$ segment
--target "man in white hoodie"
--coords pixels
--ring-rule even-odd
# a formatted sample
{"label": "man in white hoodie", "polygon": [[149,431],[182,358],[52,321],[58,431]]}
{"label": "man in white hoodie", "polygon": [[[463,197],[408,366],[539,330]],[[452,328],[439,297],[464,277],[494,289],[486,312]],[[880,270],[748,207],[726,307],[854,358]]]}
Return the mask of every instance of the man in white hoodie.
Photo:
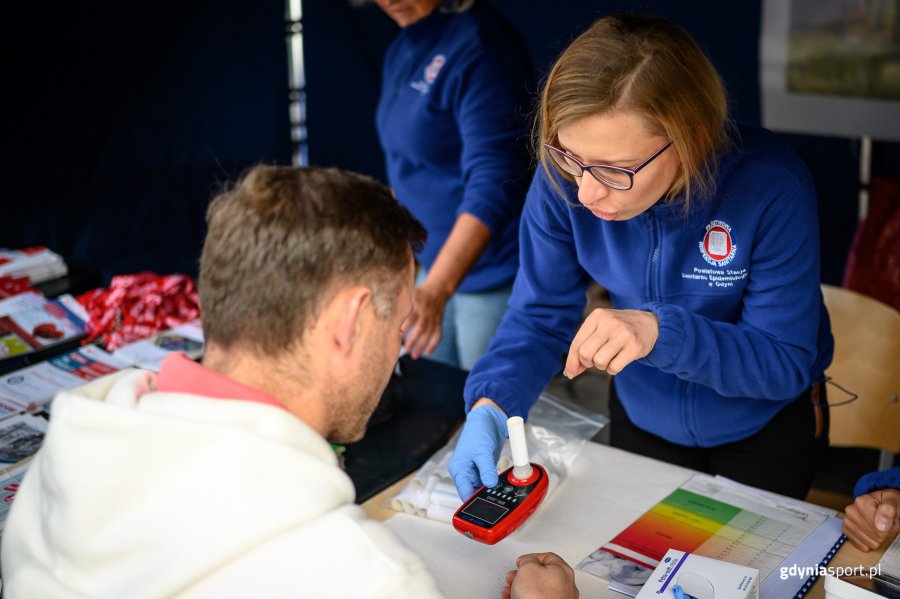
{"label": "man in white hoodie", "polygon": [[[368,519],[354,502],[354,486],[338,464],[329,442],[353,442],[361,436],[387,382],[401,344],[404,322],[411,309],[414,269],[412,251],[424,241],[426,231],[381,185],[366,177],[332,169],[257,167],[211,203],[207,218],[209,227],[201,259],[199,287],[207,349],[202,366],[179,354],[168,357],[158,375],[143,370],[128,370],[56,396],[46,442],[34,459],[13,505],[2,540],[2,569],[6,599],[115,598],[435,597],[439,594],[423,563],[383,526]],[[553,553],[520,557],[518,573],[509,573],[504,596],[577,597],[572,570]]]}

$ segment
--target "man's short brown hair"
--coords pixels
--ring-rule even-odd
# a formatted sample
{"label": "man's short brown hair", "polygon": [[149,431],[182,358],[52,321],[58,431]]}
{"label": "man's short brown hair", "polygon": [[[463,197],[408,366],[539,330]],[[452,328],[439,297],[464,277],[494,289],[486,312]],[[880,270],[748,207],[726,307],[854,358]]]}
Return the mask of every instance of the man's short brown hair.
{"label": "man's short brown hair", "polygon": [[337,169],[258,166],[246,173],[240,181],[214,198],[207,211],[208,230],[201,257],[199,289],[205,338],[227,349],[237,342],[252,350],[276,354],[301,340],[327,296],[340,283],[368,285],[372,290],[375,308],[381,318],[391,315],[402,278],[410,263],[410,248],[418,252],[427,235],[421,224],[395,199],[389,189],[369,177]]}

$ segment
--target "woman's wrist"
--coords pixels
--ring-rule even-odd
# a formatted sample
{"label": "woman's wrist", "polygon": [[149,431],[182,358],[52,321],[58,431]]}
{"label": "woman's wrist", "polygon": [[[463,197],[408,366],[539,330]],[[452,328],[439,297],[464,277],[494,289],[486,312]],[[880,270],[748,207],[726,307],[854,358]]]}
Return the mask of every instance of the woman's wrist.
{"label": "woman's wrist", "polygon": [[471,408],[472,409],[483,406],[490,406],[499,410],[505,414],[505,411],[497,404],[492,400],[490,398],[482,397],[473,404]]}
{"label": "woman's wrist", "polygon": [[456,285],[441,280],[433,277],[430,272],[424,281],[417,287],[422,291],[441,301],[442,305],[446,303],[455,292]]}

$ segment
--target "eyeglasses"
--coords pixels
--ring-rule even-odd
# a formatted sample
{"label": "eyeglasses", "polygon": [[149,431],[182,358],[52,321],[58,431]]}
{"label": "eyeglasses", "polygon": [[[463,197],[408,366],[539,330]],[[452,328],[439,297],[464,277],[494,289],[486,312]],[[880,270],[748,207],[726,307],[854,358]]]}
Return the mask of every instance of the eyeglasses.
{"label": "eyeglasses", "polygon": [[601,164],[585,164],[566,152],[549,144],[543,144],[549,154],[561,169],[574,177],[580,178],[586,170],[598,181],[608,187],[617,190],[630,190],[633,186],[634,175],[654,160],[673,144],[669,141],[634,169]]}

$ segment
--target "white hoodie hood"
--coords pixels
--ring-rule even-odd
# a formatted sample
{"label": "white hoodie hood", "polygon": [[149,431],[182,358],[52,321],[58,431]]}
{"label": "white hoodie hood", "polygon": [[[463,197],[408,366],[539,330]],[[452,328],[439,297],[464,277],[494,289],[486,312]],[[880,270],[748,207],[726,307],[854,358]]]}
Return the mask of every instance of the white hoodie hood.
{"label": "white hoodie hood", "polygon": [[[381,530],[352,505],[354,493],[351,481],[339,468],[331,446],[303,422],[283,410],[263,404],[153,391],[154,373],[130,370],[57,395],[45,444],[33,461],[11,510],[2,546],[4,588],[9,599],[71,597],[161,597],[238,596],[237,587],[261,591],[269,581],[286,596],[308,596],[303,590],[335,591],[333,583],[323,584],[328,568],[314,563],[340,561],[340,556],[323,559],[342,536],[361,536],[375,555],[357,559],[393,562],[388,568],[403,577],[406,570],[422,570],[421,564]],[[270,592],[252,593],[246,596],[274,597]]]}

